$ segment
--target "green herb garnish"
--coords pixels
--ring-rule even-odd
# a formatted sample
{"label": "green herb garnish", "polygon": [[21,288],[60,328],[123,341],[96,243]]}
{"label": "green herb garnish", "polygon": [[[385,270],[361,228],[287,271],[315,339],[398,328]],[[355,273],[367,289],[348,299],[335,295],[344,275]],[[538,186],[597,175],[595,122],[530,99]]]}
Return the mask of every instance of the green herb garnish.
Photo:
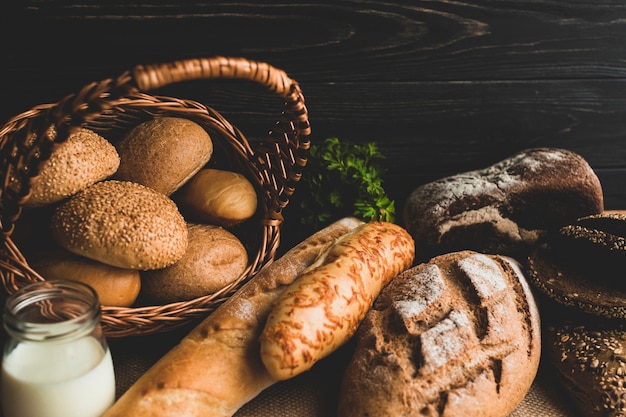
{"label": "green herb garnish", "polygon": [[365,221],[376,220],[393,222],[395,218],[395,203],[385,193],[382,176],[385,172],[377,162],[385,157],[380,153],[376,144],[372,142],[361,145],[331,137],[320,144],[311,146],[307,165],[301,180],[303,187],[299,192],[302,224],[312,225],[317,228],[345,216],[354,216]]}

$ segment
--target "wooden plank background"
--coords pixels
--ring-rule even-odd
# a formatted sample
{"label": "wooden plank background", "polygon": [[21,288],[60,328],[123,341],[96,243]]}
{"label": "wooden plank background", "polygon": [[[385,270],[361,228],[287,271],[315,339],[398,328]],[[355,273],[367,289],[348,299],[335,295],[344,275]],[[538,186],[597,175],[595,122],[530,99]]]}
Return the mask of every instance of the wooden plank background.
{"label": "wooden plank background", "polygon": [[[246,2],[150,0],[139,2],[116,0],[9,0],[0,5],[0,72],[0,123],[37,104],[56,101],[91,81],[117,76],[134,65],[213,55],[241,56],[266,62],[283,69],[302,86],[310,113],[314,142],[332,136],[357,142],[376,141],[386,156],[384,164],[388,171],[385,186],[400,208],[406,195],[419,184],[447,175],[486,166],[525,148],[540,146],[562,147],[577,151],[589,161],[603,183],[607,209],[626,208],[626,148],[623,141],[626,129],[626,3],[620,0],[560,0],[388,1]],[[272,96],[254,86],[212,81],[189,83],[166,89],[161,93],[196,99],[216,108],[249,136],[262,135],[278,116],[281,106]]]}
{"label": "wooden plank background", "polygon": [[[420,184],[459,172],[485,167],[526,148],[544,146],[568,148],[581,154],[592,165],[603,184],[607,209],[626,209],[626,145],[626,2],[620,0],[423,0],[353,1],[335,0],[266,2],[189,0],[2,0],[0,7],[0,123],[40,103],[54,102],[93,81],[117,76],[136,65],[218,55],[239,56],[267,62],[282,69],[301,84],[309,110],[315,142],[331,136],[357,142],[377,142],[385,156],[386,188],[400,209],[407,194]],[[250,137],[265,135],[283,106],[257,86],[212,81],[188,83],[167,88],[159,93],[194,99],[216,108]],[[548,379],[549,394],[555,385]]]}

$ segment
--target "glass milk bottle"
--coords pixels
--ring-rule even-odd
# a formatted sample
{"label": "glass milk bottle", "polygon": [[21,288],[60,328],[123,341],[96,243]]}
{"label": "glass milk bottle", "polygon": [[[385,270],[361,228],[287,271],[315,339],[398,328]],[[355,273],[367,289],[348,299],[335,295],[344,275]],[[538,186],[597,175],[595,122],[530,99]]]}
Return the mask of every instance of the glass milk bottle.
{"label": "glass milk bottle", "polygon": [[102,415],[115,399],[115,379],[111,355],[100,325],[101,309],[96,293],[90,286],[74,281],[56,280],[30,284],[19,290],[7,299],[4,314],[4,325],[8,338],[5,343],[2,366],[2,406],[5,417],[97,417]]}

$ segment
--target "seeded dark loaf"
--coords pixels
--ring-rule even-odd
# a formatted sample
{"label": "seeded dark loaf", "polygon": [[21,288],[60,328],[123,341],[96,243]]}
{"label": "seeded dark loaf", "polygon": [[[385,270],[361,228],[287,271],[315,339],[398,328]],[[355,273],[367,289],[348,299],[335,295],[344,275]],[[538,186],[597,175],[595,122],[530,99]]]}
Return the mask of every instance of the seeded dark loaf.
{"label": "seeded dark loaf", "polygon": [[487,168],[463,173],[440,179],[416,188],[409,196],[404,207],[403,217],[405,226],[415,240],[417,261],[423,261],[440,254],[466,249],[514,256],[518,259],[523,259],[528,248],[536,243],[548,230],[557,228],[579,217],[602,212],[604,204],[601,184],[591,167],[582,156],[568,150],[549,148],[535,148],[520,152]]}
{"label": "seeded dark loaf", "polygon": [[623,324],[615,327],[596,324],[564,324],[557,326],[549,326],[545,331],[545,347],[546,355],[554,366],[561,382],[582,416],[589,417],[621,417],[626,415],[626,329]]}
{"label": "seeded dark loaf", "polygon": [[626,332],[624,321],[626,317],[626,283],[623,278],[623,272],[626,265],[626,213],[603,213],[582,217],[562,227],[556,232],[551,233],[543,244],[537,246],[530,251],[526,270],[540,302],[544,327],[544,348],[546,361],[552,364],[563,387],[585,417],[621,417],[626,415]]}
{"label": "seeded dark loaf", "polygon": [[527,270],[529,280],[533,286],[551,300],[562,305],[573,307],[585,313],[608,318],[626,319],[626,281],[623,277],[623,272],[626,265],[626,214],[601,213],[582,217],[562,227],[548,237],[544,243],[533,248],[528,255]]}
{"label": "seeded dark loaf", "polygon": [[405,271],[392,280],[384,289],[358,329],[354,353],[344,373],[339,394],[339,417],[436,416],[505,417],[522,401],[531,385],[538,369],[541,347],[539,315],[533,296],[518,264],[510,258],[467,251],[442,255]]}

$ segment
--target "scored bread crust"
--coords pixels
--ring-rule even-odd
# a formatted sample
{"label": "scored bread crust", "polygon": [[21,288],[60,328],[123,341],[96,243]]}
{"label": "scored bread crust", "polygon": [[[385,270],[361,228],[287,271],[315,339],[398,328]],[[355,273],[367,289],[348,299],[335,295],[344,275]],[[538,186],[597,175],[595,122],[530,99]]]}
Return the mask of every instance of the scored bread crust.
{"label": "scored bread crust", "polygon": [[312,235],[264,268],[196,327],[134,383],[102,417],[142,416],[161,417],[229,417],[263,390],[277,382],[266,370],[260,358],[258,337],[273,304],[286,287],[325,250],[332,241],[363,223],[355,218],[343,218]]}
{"label": "scored bread crust", "polygon": [[401,273],[385,288],[358,329],[355,350],[342,378],[339,399],[339,417],[428,416],[458,416],[503,417],[509,414],[522,400],[532,384],[538,368],[541,348],[539,314],[529,287],[517,263],[510,258],[465,251],[440,256]]}

